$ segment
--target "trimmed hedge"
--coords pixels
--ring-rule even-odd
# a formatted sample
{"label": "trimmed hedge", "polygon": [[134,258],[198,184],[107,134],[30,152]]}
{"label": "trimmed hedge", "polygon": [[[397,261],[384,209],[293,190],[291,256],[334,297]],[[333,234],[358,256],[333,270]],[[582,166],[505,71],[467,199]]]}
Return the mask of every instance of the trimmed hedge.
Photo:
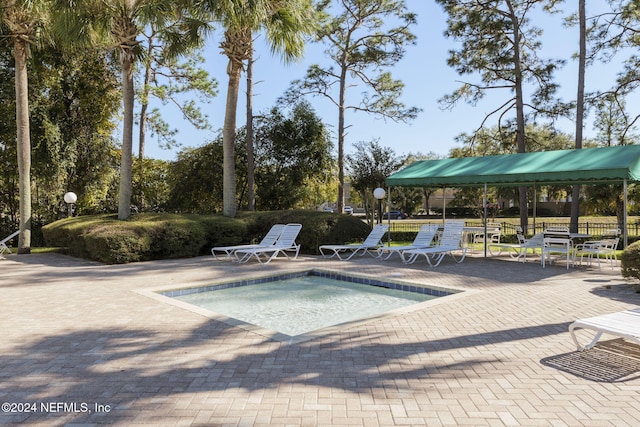
{"label": "trimmed hedge", "polygon": [[305,210],[242,212],[235,218],[228,218],[221,215],[191,215],[146,213],[134,215],[129,221],[119,221],[116,215],[99,215],[68,218],[43,226],[43,235],[48,246],[64,247],[69,255],[110,264],[116,264],[161,259],[192,257],[209,253],[211,247],[259,242],[274,223],[299,223],[304,226],[297,240],[301,247],[301,253],[318,254],[318,247],[323,244],[361,242],[370,232],[369,226],[356,217]]}

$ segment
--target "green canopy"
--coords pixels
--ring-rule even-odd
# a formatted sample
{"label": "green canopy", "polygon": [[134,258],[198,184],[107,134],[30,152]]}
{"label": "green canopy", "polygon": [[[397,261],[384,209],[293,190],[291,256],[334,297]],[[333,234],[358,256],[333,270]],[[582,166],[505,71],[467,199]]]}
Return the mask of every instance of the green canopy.
{"label": "green canopy", "polygon": [[498,186],[553,184],[557,183],[574,184],[640,181],[640,145],[619,146],[524,153],[490,156],[418,161],[385,179],[387,186],[450,186],[454,187],[491,185]]}

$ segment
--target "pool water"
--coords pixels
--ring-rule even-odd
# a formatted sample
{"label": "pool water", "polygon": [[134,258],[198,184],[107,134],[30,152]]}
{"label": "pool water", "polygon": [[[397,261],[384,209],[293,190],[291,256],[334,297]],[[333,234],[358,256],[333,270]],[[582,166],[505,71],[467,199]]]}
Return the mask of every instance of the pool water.
{"label": "pool water", "polygon": [[299,277],[280,280],[276,279],[262,283],[204,291],[197,291],[182,295],[170,295],[174,298],[235,319],[290,336],[296,336],[327,327],[370,317],[399,308],[436,298],[439,296],[352,282],[314,275],[304,275]]}

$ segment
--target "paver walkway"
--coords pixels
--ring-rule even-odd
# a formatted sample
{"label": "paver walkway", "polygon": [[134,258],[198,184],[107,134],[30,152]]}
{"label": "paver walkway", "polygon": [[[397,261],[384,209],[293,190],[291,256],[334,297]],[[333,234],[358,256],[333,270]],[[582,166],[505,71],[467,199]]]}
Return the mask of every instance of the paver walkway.
{"label": "paver walkway", "polygon": [[[398,261],[379,262],[367,257],[343,263],[305,256],[297,261],[275,261],[265,266],[214,261],[211,257],[108,266],[54,254],[10,256],[0,261],[0,402],[4,402],[0,420],[3,425],[62,425],[327,426],[463,425],[488,426],[636,426],[640,424],[640,347],[605,336],[603,344],[586,353],[575,352],[567,328],[572,320],[640,306],[640,295],[624,282],[618,269],[542,267],[538,262],[518,263],[510,261],[469,257],[460,265],[446,258],[438,268],[429,268],[422,262],[406,267]],[[170,285],[201,284],[220,279],[302,268],[320,267],[469,290],[463,294],[429,303],[417,310],[406,310],[322,332],[312,339],[291,344],[138,294],[138,289]]]}

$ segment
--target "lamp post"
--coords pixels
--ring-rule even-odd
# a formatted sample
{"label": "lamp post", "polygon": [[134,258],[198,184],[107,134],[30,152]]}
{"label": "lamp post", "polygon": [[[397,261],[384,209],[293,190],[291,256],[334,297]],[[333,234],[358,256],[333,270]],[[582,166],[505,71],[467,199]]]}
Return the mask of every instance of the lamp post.
{"label": "lamp post", "polygon": [[377,187],[373,192],[374,197],[378,200],[378,219],[377,223],[379,224],[382,223],[382,200],[385,196],[385,191],[383,188]]}
{"label": "lamp post", "polygon": [[73,192],[69,192],[65,193],[64,198],[65,203],[67,203],[68,207],[68,217],[72,217],[73,215],[73,205],[77,200],[77,195]]}
{"label": "lamp post", "polygon": [[[379,187],[374,190],[373,195],[378,201],[378,207],[379,213],[378,224],[382,224],[382,201],[386,194],[385,190]],[[389,199],[386,207],[388,218],[388,229],[387,233],[388,241],[388,246],[390,246],[390,234],[391,230],[390,223],[391,216],[389,211],[390,201]]]}

